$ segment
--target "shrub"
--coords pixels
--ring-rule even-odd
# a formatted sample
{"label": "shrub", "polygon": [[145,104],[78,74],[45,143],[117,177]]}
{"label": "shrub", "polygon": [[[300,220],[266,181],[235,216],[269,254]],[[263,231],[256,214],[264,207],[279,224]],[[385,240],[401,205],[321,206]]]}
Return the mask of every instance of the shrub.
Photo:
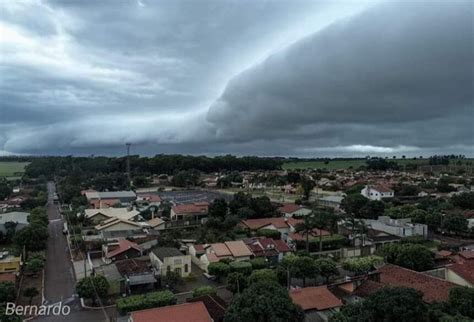
{"label": "shrub", "polygon": [[245,275],[249,275],[252,271],[252,266],[250,262],[242,261],[240,262],[233,262],[229,265],[232,272],[237,272],[241,273]]}
{"label": "shrub", "polygon": [[262,269],[267,267],[267,263],[263,257],[258,257],[250,260],[251,265],[253,270]]}
{"label": "shrub", "polygon": [[216,293],[216,289],[210,286],[203,286],[194,289],[192,294],[193,298],[199,297],[205,295],[215,295]]}
{"label": "shrub", "polygon": [[260,281],[277,282],[278,282],[278,278],[276,272],[271,269],[260,269],[252,272],[249,278],[248,283],[250,284],[254,284]]}
{"label": "shrub", "polygon": [[135,295],[124,298],[118,299],[116,303],[117,305],[117,310],[123,315],[128,313],[132,311],[141,310],[150,308],[159,307],[176,304],[177,300],[175,295],[170,291],[166,290],[166,291],[153,292],[140,295]]}
{"label": "shrub", "polygon": [[258,236],[262,236],[268,238],[277,239],[281,239],[281,234],[278,230],[268,229],[260,229],[256,231],[257,235]]}

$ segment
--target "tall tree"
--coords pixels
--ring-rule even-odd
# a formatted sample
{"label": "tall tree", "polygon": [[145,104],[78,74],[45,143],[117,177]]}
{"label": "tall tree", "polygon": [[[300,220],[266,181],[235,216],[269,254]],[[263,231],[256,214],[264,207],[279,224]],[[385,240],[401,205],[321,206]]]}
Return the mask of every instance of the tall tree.
{"label": "tall tree", "polygon": [[295,321],[302,321],[304,317],[302,309],[293,303],[286,289],[274,282],[262,281],[251,285],[240,294],[235,297],[227,310],[225,317],[225,322],[238,322],[259,321],[263,322],[284,321],[290,322]]}

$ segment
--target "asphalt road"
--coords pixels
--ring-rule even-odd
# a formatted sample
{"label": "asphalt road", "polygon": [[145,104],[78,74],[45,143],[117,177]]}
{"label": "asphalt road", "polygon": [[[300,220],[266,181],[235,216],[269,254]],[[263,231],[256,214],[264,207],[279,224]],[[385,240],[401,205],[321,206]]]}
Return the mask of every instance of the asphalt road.
{"label": "asphalt road", "polygon": [[[64,305],[68,305],[71,309],[69,316],[40,316],[34,319],[34,321],[65,321],[82,322],[87,321],[91,322],[102,321],[107,321],[106,314],[101,310],[84,310],[80,305],[79,299],[75,293],[75,285],[76,283],[69,251],[65,235],[63,233],[63,220],[56,205],[54,205],[53,198],[55,191],[55,186],[53,182],[48,182],[48,201],[47,210],[49,221],[49,237],[47,245],[44,292],[45,305],[56,304],[60,302]],[[113,320],[114,309],[107,311],[108,316]]]}

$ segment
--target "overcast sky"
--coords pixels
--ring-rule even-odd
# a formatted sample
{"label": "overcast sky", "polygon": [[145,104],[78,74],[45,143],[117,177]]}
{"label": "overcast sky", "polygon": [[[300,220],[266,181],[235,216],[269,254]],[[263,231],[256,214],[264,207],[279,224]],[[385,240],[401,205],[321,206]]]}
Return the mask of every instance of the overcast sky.
{"label": "overcast sky", "polygon": [[0,154],[124,154],[126,141],[132,143],[132,151],[146,155],[162,153],[304,156],[427,155],[438,153],[474,154],[474,119],[473,86],[474,62],[473,2],[469,0],[384,1],[216,0],[188,1],[168,0],[32,1],[0,1]]}

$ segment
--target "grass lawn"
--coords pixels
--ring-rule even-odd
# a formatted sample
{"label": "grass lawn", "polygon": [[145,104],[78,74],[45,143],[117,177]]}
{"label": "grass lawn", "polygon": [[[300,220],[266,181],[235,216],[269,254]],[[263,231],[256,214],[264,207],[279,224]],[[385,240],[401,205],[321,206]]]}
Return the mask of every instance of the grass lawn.
{"label": "grass lawn", "polygon": [[14,176],[18,177],[18,174],[23,174],[25,167],[30,163],[28,162],[21,162],[11,161],[13,162],[7,161],[0,161],[0,177],[10,177]]}
{"label": "grass lawn", "polygon": [[[358,159],[356,160],[329,160],[329,162],[321,160],[309,161],[300,161],[290,162],[284,163],[282,167],[286,170],[303,169],[325,169],[329,170],[346,169],[350,167],[356,169],[361,166],[366,165],[366,159]],[[409,158],[406,159],[386,159],[389,161],[394,161],[401,165],[410,164],[416,164],[420,165],[424,164],[428,164],[428,159],[418,159],[414,160]]]}

